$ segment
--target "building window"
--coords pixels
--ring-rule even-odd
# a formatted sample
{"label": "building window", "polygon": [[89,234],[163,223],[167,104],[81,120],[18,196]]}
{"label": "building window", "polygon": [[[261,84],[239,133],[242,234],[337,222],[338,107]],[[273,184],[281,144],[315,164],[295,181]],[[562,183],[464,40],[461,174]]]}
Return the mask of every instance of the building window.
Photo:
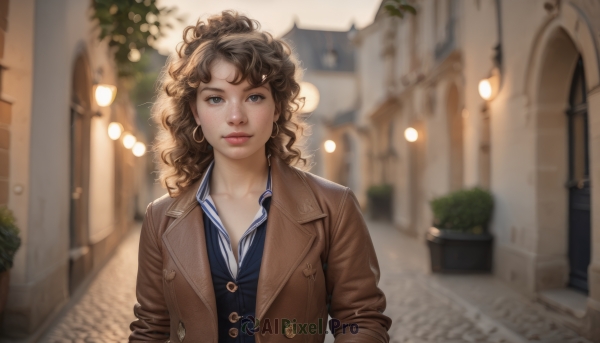
{"label": "building window", "polygon": [[322,56],[322,62],[325,67],[332,69],[336,68],[336,67],[338,63],[338,54],[336,50],[332,49],[328,51]]}

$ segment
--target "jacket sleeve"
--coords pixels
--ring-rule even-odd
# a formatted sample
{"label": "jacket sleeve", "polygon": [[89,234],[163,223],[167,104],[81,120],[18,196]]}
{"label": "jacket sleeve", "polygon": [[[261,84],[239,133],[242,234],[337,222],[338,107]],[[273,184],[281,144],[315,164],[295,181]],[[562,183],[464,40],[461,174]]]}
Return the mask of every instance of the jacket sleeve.
{"label": "jacket sleeve", "polygon": [[[326,279],[330,296],[330,302],[329,313],[332,319],[331,325],[335,325],[336,321],[342,325],[334,331],[335,343],[366,342],[389,342],[389,329],[393,320],[383,314],[386,307],[386,297],[378,285],[380,274],[378,262],[372,241],[358,202],[352,190],[347,187],[342,198],[339,212],[331,234],[331,239],[326,272]],[[354,325],[355,331],[351,332],[351,326],[346,327],[345,333],[341,332],[343,324]]]}
{"label": "jacket sleeve", "polygon": [[129,342],[164,342],[168,340],[170,336],[170,319],[163,292],[162,259],[161,250],[157,241],[157,235],[153,225],[152,208],[152,203],[147,208],[141,231],[139,247],[137,283],[136,284],[136,292],[137,302],[134,307],[134,314],[138,318],[129,325],[132,332],[129,338]]}

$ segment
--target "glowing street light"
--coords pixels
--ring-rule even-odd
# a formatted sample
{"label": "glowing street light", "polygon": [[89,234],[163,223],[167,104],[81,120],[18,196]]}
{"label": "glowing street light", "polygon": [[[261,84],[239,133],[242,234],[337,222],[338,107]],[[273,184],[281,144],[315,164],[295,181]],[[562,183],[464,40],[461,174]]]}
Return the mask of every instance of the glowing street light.
{"label": "glowing street light", "polygon": [[300,91],[299,98],[305,97],[304,106],[301,107],[300,112],[305,113],[310,113],[314,111],[317,107],[319,103],[320,99],[320,95],[319,91],[316,86],[311,83],[307,82],[300,82]]}
{"label": "glowing street light", "polygon": [[122,133],[123,133],[123,127],[120,123],[116,122],[111,122],[108,127],[108,135],[110,139],[115,140],[119,139],[120,138]]}
{"label": "glowing street light", "polygon": [[336,148],[336,144],[335,142],[331,140],[326,140],[324,144],[325,151],[329,153],[333,153],[334,152]]}
{"label": "glowing street light", "polygon": [[411,127],[410,127],[406,129],[404,133],[405,139],[409,142],[415,142],[418,138],[418,134],[417,130]]}
{"label": "glowing street light", "polygon": [[130,149],[134,146],[137,140],[136,139],[131,133],[128,132],[123,135],[123,144],[125,148]]}
{"label": "glowing street light", "polygon": [[480,95],[484,100],[488,100],[491,99],[492,95],[492,87],[491,83],[489,79],[484,79],[479,82],[478,89]]}
{"label": "glowing street light", "polygon": [[94,94],[96,102],[100,107],[106,107],[112,104],[116,96],[116,91],[117,91],[116,87],[112,85],[103,84],[99,84],[95,86]]}
{"label": "glowing street light", "polygon": [[146,145],[140,142],[136,142],[133,147],[132,150],[133,154],[137,157],[140,157],[144,155],[146,151]]}
{"label": "glowing street light", "polygon": [[490,73],[488,78],[484,78],[479,82],[478,87],[479,94],[485,101],[495,98],[495,97],[499,91],[501,78],[500,72],[498,68],[493,68]]}

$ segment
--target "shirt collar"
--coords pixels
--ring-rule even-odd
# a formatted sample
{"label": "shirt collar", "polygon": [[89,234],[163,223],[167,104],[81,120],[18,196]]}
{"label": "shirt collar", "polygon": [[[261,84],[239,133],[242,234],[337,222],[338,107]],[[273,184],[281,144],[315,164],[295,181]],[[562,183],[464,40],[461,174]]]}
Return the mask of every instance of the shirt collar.
{"label": "shirt collar", "polygon": [[[200,186],[197,192],[196,197],[197,201],[202,204],[206,201],[208,196],[210,193],[210,177],[214,164],[214,158],[209,165],[206,172],[203,177],[200,183]],[[267,182],[266,189],[259,198],[259,205],[263,203],[264,199],[272,195],[271,167],[269,164],[268,173],[268,177]],[[267,157],[268,161],[271,155],[270,153]]]}

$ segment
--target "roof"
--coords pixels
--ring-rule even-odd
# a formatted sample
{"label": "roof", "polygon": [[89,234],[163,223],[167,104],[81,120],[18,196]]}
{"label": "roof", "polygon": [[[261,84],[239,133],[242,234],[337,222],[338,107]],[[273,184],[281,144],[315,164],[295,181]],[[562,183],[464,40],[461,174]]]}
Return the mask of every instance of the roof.
{"label": "roof", "polygon": [[303,68],[305,68],[309,71],[328,71],[351,72],[355,72],[355,50],[351,43],[349,36],[356,31],[354,25],[347,31],[333,31],[304,29],[298,28],[295,23],[293,28],[287,33],[282,38],[289,43],[302,63]]}
{"label": "roof", "polygon": [[336,127],[349,123],[354,123],[356,119],[357,115],[357,110],[355,109],[350,109],[352,110],[342,112],[338,112],[331,121],[330,124],[332,127]]}

